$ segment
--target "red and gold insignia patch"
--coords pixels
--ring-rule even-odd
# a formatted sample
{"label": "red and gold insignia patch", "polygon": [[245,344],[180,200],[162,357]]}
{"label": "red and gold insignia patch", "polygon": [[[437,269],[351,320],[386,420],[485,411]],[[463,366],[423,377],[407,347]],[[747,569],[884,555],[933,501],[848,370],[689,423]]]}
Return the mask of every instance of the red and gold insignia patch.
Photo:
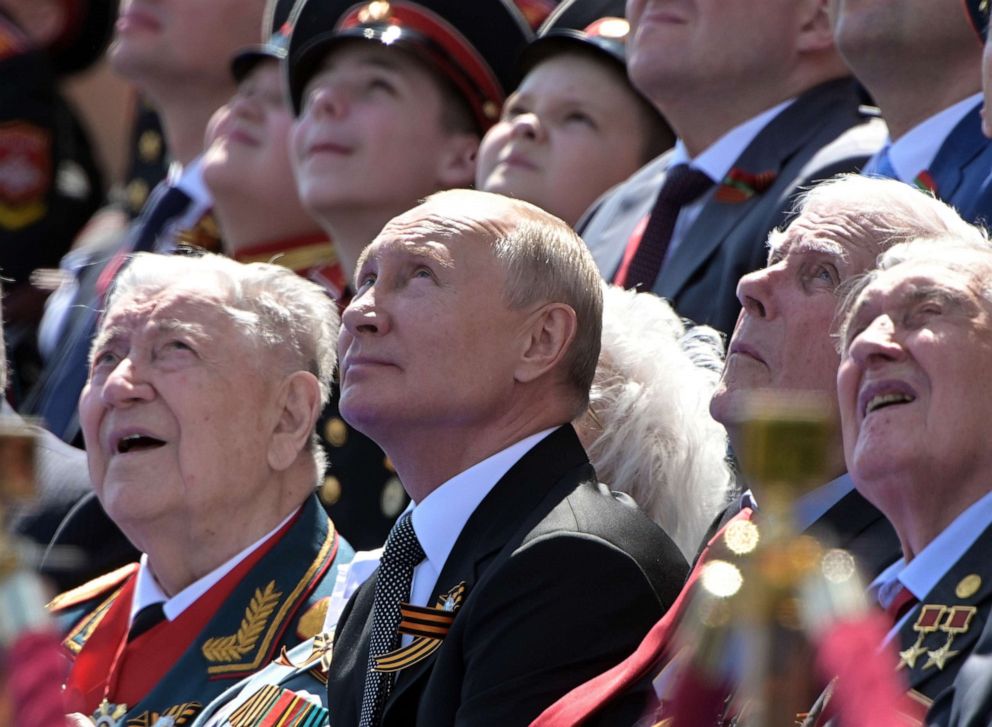
{"label": "red and gold insignia patch", "polygon": [[52,183],[51,137],[47,131],[37,126],[21,121],[0,124],[0,228],[18,229],[36,221],[44,215],[46,210],[45,196]]}

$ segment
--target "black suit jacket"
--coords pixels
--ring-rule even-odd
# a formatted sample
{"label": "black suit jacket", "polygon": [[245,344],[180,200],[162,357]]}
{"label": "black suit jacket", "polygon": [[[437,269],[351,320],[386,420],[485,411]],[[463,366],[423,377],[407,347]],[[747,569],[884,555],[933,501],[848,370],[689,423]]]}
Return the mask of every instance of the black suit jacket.
{"label": "black suit jacket", "polygon": [[[498,483],[470,517],[441,572],[430,602],[464,581],[467,594],[442,645],[429,658],[400,672],[384,711],[383,725],[526,725],[554,699],[626,657],[677,596],[686,574],[686,564],[674,543],[623,496],[615,496],[596,482],[595,474],[572,428],[565,425],[534,446]],[[328,701],[332,725],[350,727],[358,723],[368,657],[372,607],[376,580],[375,574],[355,593],[338,622],[328,684]]]}

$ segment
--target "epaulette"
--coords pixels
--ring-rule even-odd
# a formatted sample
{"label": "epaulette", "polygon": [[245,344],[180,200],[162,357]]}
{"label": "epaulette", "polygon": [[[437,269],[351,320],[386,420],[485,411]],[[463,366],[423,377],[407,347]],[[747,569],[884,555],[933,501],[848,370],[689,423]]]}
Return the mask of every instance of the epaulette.
{"label": "epaulette", "polygon": [[27,37],[22,30],[11,21],[2,15],[0,15],[0,60],[27,52],[30,48],[30,43]]}
{"label": "epaulette", "polygon": [[139,568],[139,563],[131,563],[70,590],[58,595],[47,604],[48,611],[54,613],[80,604],[106,593],[120,584],[135,572]]}

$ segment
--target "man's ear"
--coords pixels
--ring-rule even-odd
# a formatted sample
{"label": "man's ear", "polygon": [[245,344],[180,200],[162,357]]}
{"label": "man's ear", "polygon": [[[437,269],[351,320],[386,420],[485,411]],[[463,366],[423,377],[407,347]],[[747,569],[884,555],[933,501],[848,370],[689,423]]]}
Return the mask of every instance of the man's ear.
{"label": "man's ear", "polygon": [[470,187],[474,184],[477,155],[480,139],[476,134],[458,132],[450,133],[442,151],[438,158],[437,175],[438,190]]}
{"label": "man's ear", "polygon": [[802,53],[815,53],[829,50],[835,47],[832,24],[829,9],[829,0],[799,0],[798,17],[799,28],[796,49]]}
{"label": "man's ear", "polygon": [[577,319],[575,311],[569,306],[563,303],[546,303],[529,316],[525,329],[524,349],[515,371],[515,380],[522,383],[533,381],[558,366],[571,347],[577,333]]}
{"label": "man's ear", "polygon": [[296,460],[300,452],[309,446],[310,436],[321,409],[319,382],[313,374],[305,371],[298,371],[286,377],[282,384],[279,402],[281,410],[269,443],[267,460],[272,470],[283,471],[289,468]]}

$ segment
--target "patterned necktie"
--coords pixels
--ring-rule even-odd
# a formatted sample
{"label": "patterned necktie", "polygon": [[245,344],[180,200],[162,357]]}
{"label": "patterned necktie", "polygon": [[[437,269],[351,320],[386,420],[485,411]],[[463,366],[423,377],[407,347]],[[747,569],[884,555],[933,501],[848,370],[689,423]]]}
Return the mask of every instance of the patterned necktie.
{"label": "patterned necktie", "polygon": [[407,512],[397,522],[389,534],[379,566],[372,613],[373,623],[370,643],[369,660],[361,708],[360,727],[376,727],[380,724],[385,703],[392,689],[395,674],[375,671],[375,658],[398,648],[400,635],[397,630],[401,620],[400,603],[409,601],[414,567],[424,559],[425,555],[418,541],[412,525],[411,513]]}
{"label": "patterned necktie", "polygon": [[622,278],[618,275],[614,282],[628,289],[638,287],[643,290],[652,290],[665,259],[679,213],[682,207],[696,200],[713,185],[713,180],[703,172],[684,164],[678,164],[668,171],[634,255]]}

